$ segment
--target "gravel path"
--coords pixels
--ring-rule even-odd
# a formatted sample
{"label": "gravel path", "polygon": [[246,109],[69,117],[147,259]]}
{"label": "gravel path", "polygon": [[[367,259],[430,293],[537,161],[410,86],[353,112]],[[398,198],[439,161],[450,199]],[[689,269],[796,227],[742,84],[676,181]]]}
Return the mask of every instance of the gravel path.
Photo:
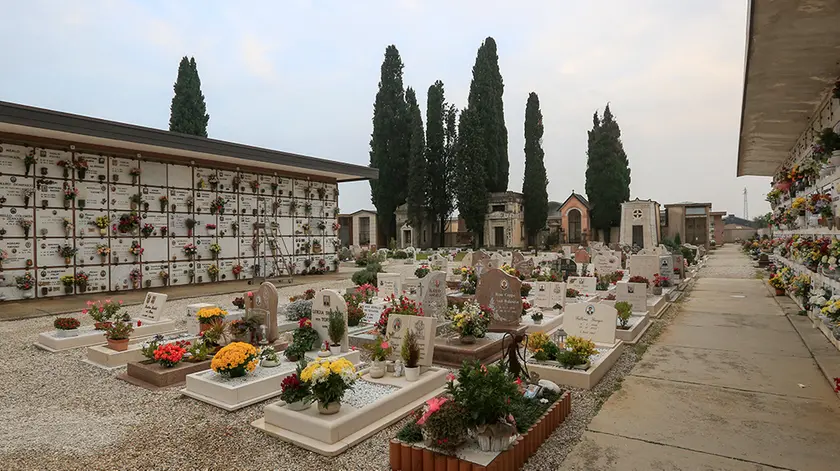
{"label": "gravel path", "polygon": [[[107,372],[83,363],[84,348],[52,355],[31,346],[38,333],[52,329],[52,317],[0,323],[0,355],[8,360],[4,367],[6,381],[0,383],[0,414],[4,419],[0,425],[0,467],[4,470],[240,470],[287,470],[310,469],[350,470],[388,470],[388,443],[405,421],[385,429],[338,457],[326,458],[272,438],[250,426],[251,422],[263,416],[264,402],[231,413],[182,396],[174,389],[152,392],[115,379],[123,369]],[[590,391],[573,390],[573,413],[532,458],[525,469],[536,470],[556,469],[580,437],[586,425],[609,395],[620,387],[621,380],[631,370],[644,346],[675,314],[673,306],[645,335],[639,345],[627,348],[597,387]],[[215,302],[228,307],[232,295],[168,302],[165,314],[176,313],[182,320],[187,305],[196,302]],[[315,282],[310,287],[344,289],[352,284],[348,281]],[[281,299],[304,290],[305,286],[280,288]],[[90,319],[83,319],[83,324],[91,324]],[[140,310],[138,305],[128,311]]]}

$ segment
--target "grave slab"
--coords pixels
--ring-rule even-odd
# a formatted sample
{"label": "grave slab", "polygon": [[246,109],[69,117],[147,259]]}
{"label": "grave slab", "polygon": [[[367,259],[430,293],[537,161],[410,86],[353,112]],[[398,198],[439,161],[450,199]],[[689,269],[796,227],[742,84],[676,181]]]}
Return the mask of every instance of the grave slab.
{"label": "grave slab", "polygon": [[[138,361],[142,361],[144,358],[141,351],[143,342],[130,343],[125,351],[115,351],[103,345],[91,346],[86,349],[86,358],[81,361],[103,369],[110,370],[122,367],[131,362]],[[184,330],[175,335],[167,336],[161,344],[172,343],[177,340],[194,341],[197,337],[186,333]]]}
{"label": "grave slab", "polygon": [[187,375],[209,369],[212,359],[199,362],[188,362],[184,361],[170,368],[166,368],[155,362],[149,360],[141,361],[136,361],[128,363],[126,372],[117,376],[117,378],[138,386],[151,390],[156,390],[180,384],[184,382]]}
{"label": "grave slab", "polygon": [[[482,363],[487,364],[497,361],[503,354],[510,341],[510,335],[505,340],[505,334],[497,332],[488,332],[485,338],[476,339],[475,344],[464,344],[460,342],[457,335],[445,337],[440,336],[435,338],[434,357],[433,363],[437,364],[455,367],[460,367],[464,360],[476,360]],[[514,336],[525,333],[528,328],[524,325],[520,325],[516,331],[511,332]]]}
{"label": "grave slab", "polygon": [[564,385],[587,390],[592,389],[603,377],[615,363],[620,356],[624,346],[623,341],[619,340],[608,350],[601,355],[596,361],[592,362],[588,370],[565,369],[555,362],[533,363],[528,362],[528,367],[530,372],[539,374],[540,379],[546,379],[560,385]]}
{"label": "grave slab", "polygon": [[[40,333],[37,340],[34,344],[37,347],[52,353],[76,348],[103,345],[107,343],[103,331],[94,330],[93,326],[86,326],[78,329],[78,335],[74,337],[57,337],[57,331],[52,331]],[[147,337],[159,334],[166,334],[176,332],[176,321],[169,319],[164,319],[159,322],[154,323],[150,322],[143,322],[141,326],[137,327],[135,325],[134,331],[131,335],[130,342],[137,342]]]}
{"label": "grave slab", "polygon": [[[210,370],[186,375],[186,387],[180,390],[181,394],[229,411],[233,411],[280,395],[282,379],[294,372],[297,363],[285,360],[279,352],[278,354],[282,359],[281,365],[273,368],[265,368],[260,366],[252,373],[240,378],[225,378]],[[347,358],[354,365],[360,363],[361,359],[360,352],[352,351],[335,356]],[[306,356],[307,360],[314,360],[318,352],[309,352]]]}
{"label": "grave slab", "polygon": [[265,417],[252,423],[254,427],[280,439],[325,456],[336,456],[388,426],[400,420],[429,399],[443,392],[448,370],[442,368],[432,367],[422,372],[418,381],[409,383],[403,376],[398,378],[388,374],[383,378],[373,379],[364,369],[360,380],[377,385],[387,385],[398,389],[375,401],[360,408],[343,403],[340,411],[333,415],[320,415],[315,404],[305,411],[290,411],[282,401],[268,405],[264,409]]}
{"label": "grave slab", "polygon": [[629,329],[622,329],[618,327],[619,324],[617,320],[616,334],[616,338],[623,341],[626,344],[631,345],[635,345],[651,325],[650,320],[647,316],[640,316],[632,315],[629,321]]}

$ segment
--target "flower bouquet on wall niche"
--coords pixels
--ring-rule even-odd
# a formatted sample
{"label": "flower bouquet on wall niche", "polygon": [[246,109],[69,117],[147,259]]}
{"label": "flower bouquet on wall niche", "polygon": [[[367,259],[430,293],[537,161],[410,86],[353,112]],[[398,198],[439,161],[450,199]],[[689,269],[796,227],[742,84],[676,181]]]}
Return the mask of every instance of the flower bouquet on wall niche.
{"label": "flower bouquet on wall niche", "polygon": [[140,245],[139,241],[132,241],[131,248],[130,246],[129,253],[130,253],[136,258],[134,259],[139,259],[143,253],[145,251],[144,250]]}
{"label": "flower bouquet on wall niche", "polygon": [[211,202],[210,209],[211,214],[224,214],[224,211],[226,202],[221,196],[217,197]]}
{"label": "flower bouquet on wall niche", "polygon": [[125,214],[121,215],[117,225],[117,228],[120,233],[125,233],[134,234],[139,227],[140,223],[140,217],[136,213],[132,212],[133,213]]}
{"label": "flower bouquet on wall niche", "polygon": [[0,270],[1,272],[3,268],[3,264],[8,258],[8,253],[9,252],[4,249],[0,249]]}
{"label": "flower bouquet on wall niche", "polygon": [[85,179],[86,173],[89,167],[87,160],[83,157],[77,157],[74,163],[74,168],[75,166],[77,176],[81,180]]}
{"label": "flower bouquet on wall niche", "polygon": [[232,342],[216,353],[211,362],[211,369],[220,375],[232,378],[244,376],[246,373],[254,371],[259,361],[257,349],[253,345],[243,342]]}
{"label": "flower bouquet on wall niche", "polygon": [[65,293],[68,294],[73,294],[74,289],[75,279],[73,275],[65,275],[60,277],[60,282],[64,285]]}
{"label": "flower bouquet on wall niche", "polygon": [[251,188],[253,193],[256,194],[258,191],[260,185],[258,180],[257,179],[249,181],[249,184]]}
{"label": "flower bouquet on wall niche", "polygon": [[28,208],[30,201],[31,197],[34,195],[35,191],[33,188],[24,188],[23,191],[22,196],[25,208]]}
{"label": "flower bouquet on wall niche", "polygon": [[221,251],[221,246],[217,243],[212,243],[209,248],[210,252],[211,252],[214,259],[217,259]]}
{"label": "flower bouquet on wall niche", "polygon": [[185,225],[187,229],[187,236],[192,238],[193,234],[193,230],[196,224],[196,220],[191,218],[187,218],[185,221]]}
{"label": "flower bouquet on wall niche", "polygon": [[151,236],[154,231],[154,226],[151,224],[145,223],[147,224],[144,224],[141,230],[141,234],[142,234],[144,238],[149,238],[147,237]]}
{"label": "flower bouquet on wall niche", "polygon": [[70,170],[72,167],[72,162],[67,160],[57,160],[56,165],[62,168],[63,170],[63,178],[69,178],[70,176]]}
{"label": "flower bouquet on wall niche", "polygon": [[33,294],[29,291],[35,286],[35,280],[32,274],[27,272],[22,275],[15,277],[15,284],[18,289],[24,292],[23,294],[23,298],[31,298]]}
{"label": "flower bouquet on wall niche", "polygon": [[132,178],[132,184],[137,184],[138,182],[139,176],[140,176],[142,172],[140,167],[133,167],[133,168],[129,170],[129,174]]}
{"label": "flower bouquet on wall niche", "polygon": [[169,200],[167,195],[163,195],[159,197],[159,201],[160,211],[162,212],[166,212],[167,210]]}
{"label": "flower bouquet on wall niche", "polygon": [[217,174],[215,172],[208,176],[208,182],[212,190],[216,191],[219,182],[219,178]]}
{"label": "flower bouquet on wall niche", "polygon": [[93,223],[99,230],[101,236],[108,236],[108,227],[110,223],[110,218],[107,216],[100,216],[95,219]]}
{"label": "flower bouquet on wall niche", "polygon": [[129,274],[129,278],[132,284],[133,289],[140,289],[140,284],[142,280],[142,273],[139,268],[134,268]]}
{"label": "flower bouquet on wall niche", "polygon": [[79,193],[78,189],[74,187],[66,187],[64,190],[64,206],[67,210],[71,205],[72,201],[75,200]]}
{"label": "flower bouquet on wall niche", "polygon": [[197,252],[197,248],[194,244],[190,243],[187,244],[183,246],[183,251],[188,258],[188,259],[192,260],[195,255]]}
{"label": "flower bouquet on wall niche", "polygon": [[25,176],[28,176],[32,166],[36,164],[35,149],[31,149],[26,155],[23,160],[25,168]]}
{"label": "flower bouquet on wall niche", "polygon": [[34,221],[25,219],[21,219],[18,223],[21,228],[22,228],[24,233],[24,237],[28,237],[29,235],[30,229],[32,226],[33,222]]}
{"label": "flower bouquet on wall niche", "polygon": [[212,264],[207,268],[207,272],[212,282],[214,282],[217,280],[219,273],[220,270],[216,264]]}
{"label": "flower bouquet on wall niche", "polygon": [[233,267],[232,268],[232,272],[236,280],[237,279],[238,280],[243,270],[243,266],[240,264],[238,264]]}
{"label": "flower bouquet on wall niche", "polygon": [[72,263],[73,259],[78,251],[77,249],[69,245],[64,245],[60,250],[60,254],[65,260],[65,265],[68,265]]}

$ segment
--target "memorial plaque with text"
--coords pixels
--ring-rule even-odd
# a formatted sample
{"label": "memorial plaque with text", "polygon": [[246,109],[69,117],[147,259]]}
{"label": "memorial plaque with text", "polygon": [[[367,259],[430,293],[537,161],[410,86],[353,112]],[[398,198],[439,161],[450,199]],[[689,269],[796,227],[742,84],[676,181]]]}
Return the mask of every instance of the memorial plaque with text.
{"label": "memorial plaque with text", "polygon": [[480,277],[476,293],[476,301],[483,306],[489,306],[493,311],[493,317],[490,328],[496,328],[519,326],[522,313],[521,282],[518,278],[508,275],[499,269],[490,269]]}
{"label": "memorial plaque with text", "polygon": [[400,274],[394,273],[377,273],[378,291],[378,296],[384,298],[390,296],[399,296],[403,290]]}
{"label": "memorial plaque with text", "polygon": [[563,328],[569,336],[576,336],[591,340],[597,344],[613,345],[615,341],[615,335],[617,312],[615,308],[607,304],[593,303],[573,303],[566,307],[563,323]]}
{"label": "memorial plaque with text", "polygon": [[[0,142],[0,173],[7,174],[25,175],[25,168],[24,159],[26,155],[31,153],[37,155],[36,149],[24,146]],[[31,176],[36,174],[37,163],[30,168],[29,175]]]}
{"label": "memorial plaque with text", "polygon": [[328,333],[330,311],[337,311],[343,314],[345,326],[345,333],[341,343],[341,352],[348,352],[350,347],[348,338],[347,327],[347,312],[346,303],[343,298],[337,291],[327,289],[317,292],[313,301],[312,310],[312,324],[314,329],[318,332],[321,342],[330,340]]}
{"label": "memorial plaque with text", "polygon": [[399,358],[403,339],[408,331],[412,331],[415,335],[420,353],[418,362],[418,366],[432,366],[434,347],[434,337],[436,332],[437,320],[431,317],[427,317],[400,315],[390,315],[388,321],[386,329],[386,333],[393,350],[391,357],[393,359]]}
{"label": "memorial plaque with text", "polygon": [[647,289],[645,283],[638,283],[620,282],[616,284],[616,302],[627,302],[631,305],[633,312],[646,313],[647,311]]}
{"label": "memorial plaque with text", "polygon": [[0,247],[7,251],[8,258],[2,262],[3,269],[20,269],[27,268],[27,260],[34,262],[34,243],[32,239],[6,239],[0,241]]}
{"label": "memorial plaque with text", "polygon": [[76,291],[74,290],[69,293],[65,293],[65,288],[60,278],[65,275],[74,276],[74,272],[72,267],[68,268],[64,267],[57,267],[53,268],[40,268],[37,270],[38,274],[37,279],[37,293],[38,297],[47,297],[60,296],[68,294],[72,294]]}
{"label": "memorial plaque with text", "polygon": [[0,175],[0,198],[5,198],[4,205],[20,206],[24,206],[24,197],[28,197],[28,207],[33,208],[36,204],[36,198],[34,193],[32,193],[35,179],[31,176],[27,177],[12,175]]}

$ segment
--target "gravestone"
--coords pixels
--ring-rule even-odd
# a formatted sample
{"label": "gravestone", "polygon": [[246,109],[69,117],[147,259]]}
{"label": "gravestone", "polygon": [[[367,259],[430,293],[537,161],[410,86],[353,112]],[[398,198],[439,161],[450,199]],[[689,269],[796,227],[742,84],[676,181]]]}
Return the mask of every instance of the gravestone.
{"label": "gravestone", "polygon": [[363,303],[360,305],[364,313],[364,317],[362,322],[366,324],[375,324],[379,321],[382,312],[387,308],[388,304],[384,302],[375,302],[373,303]]}
{"label": "gravestone", "polygon": [[411,299],[419,302],[422,292],[421,280],[413,276],[407,276],[402,283],[402,290],[405,295]]}
{"label": "gravestone", "polygon": [[523,260],[513,265],[515,269],[519,271],[523,275],[526,277],[530,277],[532,272],[534,271],[535,266],[533,258],[529,258],[528,260]]}
{"label": "gravestone", "polygon": [[582,293],[592,294],[596,292],[597,283],[597,279],[594,277],[585,276],[581,277],[570,276],[567,281],[568,288],[572,288],[577,290]]}
{"label": "gravestone", "polygon": [[493,311],[490,329],[514,327],[519,325],[522,313],[521,282],[518,278],[509,275],[498,269],[490,269],[480,278],[476,292],[476,300],[480,305],[490,307]]}
{"label": "gravestone", "polygon": [[574,252],[574,258],[575,262],[580,263],[590,263],[590,257],[589,252],[585,249],[581,248]]}
{"label": "gravestone", "polygon": [[495,268],[499,268],[503,265],[504,261],[501,255],[497,253],[494,253],[490,258],[488,264],[487,262],[487,267],[490,269]]}
{"label": "gravestone", "polygon": [[446,288],[446,273],[439,271],[433,271],[420,280],[421,287],[420,304],[426,316],[433,317],[440,319],[444,317],[447,309]]}
{"label": "gravestone", "polygon": [[534,293],[534,303],[536,307],[547,309],[551,309],[558,304],[563,308],[565,304],[566,284],[561,282],[547,282],[539,281],[534,283],[534,290],[531,291]]}
{"label": "gravestone", "polygon": [[377,273],[377,283],[380,297],[399,296],[402,292],[402,286],[400,274],[396,273]]}
{"label": "gravestone", "polygon": [[518,250],[514,250],[512,253],[512,264],[515,268],[519,263],[525,262],[525,258],[523,254]]}
{"label": "gravestone", "polygon": [[187,306],[187,330],[189,334],[194,335],[198,335],[200,331],[200,324],[197,317],[197,313],[200,309],[204,308],[208,308],[219,307],[215,304],[207,303],[197,303],[195,304],[191,304]]}
{"label": "gravestone", "polygon": [[644,283],[638,283],[620,282],[616,284],[616,302],[620,302],[623,301],[631,304],[633,312],[647,313],[647,290]]}
{"label": "gravestone", "polygon": [[160,320],[163,306],[169,295],[159,293],[147,292],[140,315],[140,320],[151,322],[157,322]]}
{"label": "gravestone", "polygon": [[673,257],[669,254],[661,255],[660,258],[659,275],[667,277],[669,280],[674,281],[673,261]]}
{"label": "gravestone", "polygon": [[620,255],[608,249],[604,249],[606,250],[596,251],[592,259],[592,262],[598,275],[606,275],[612,273],[621,269],[621,259]]}
{"label": "gravestone", "polygon": [[485,252],[482,250],[472,253],[471,265],[475,267],[482,261],[485,268],[491,257]]}
{"label": "gravestone", "polygon": [[428,317],[401,315],[389,315],[386,331],[390,344],[393,348],[391,358],[395,359],[400,357],[403,337],[409,329],[415,333],[420,352],[418,366],[431,366],[434,352],[434,339],[436,331],[437,322],[436,318]]}
{"label": "gravestone", "polygon": [[559,269],[558,271],[563,272],[564,278],[568,276],[575,276],[577,273],[577,265],[572,259],[566,258],[560,258]]}
{"label": "gravestone", "polygon": [[278,335],[277,316],[277,309],[279,296],[276,287],[271,283],[267,282],[263,282],[254,294],[254,308],[268,311],[267,319],[265,320],[269,342],[271,343],[277,340]]}
{"label": "gravestone", "polygon": [[659,256],[653,255],[632,255],[629,260],[630,266],[630,276],[642,276],[649,280],[652,283],[655,274],[659,273]]}
{"label": "gravestone", "polygon": [[567,306],[563,323],[563,328],[568,335],[580,337],[591,340],[597,344],[606,344],[611,345],[615,344],[615,335],[617,315],[616,309],[610,305],[597,303],[576,303]]}
{"label": "gravestone", "polygon": [[336,290],[324,289],[316,293],[313,300],[312,313],[312,327],[318,332],[321,344],[325,341],[330,340],[328,332],[329,324],[329,311],[339,311],[343,316],[345,328],[343,339],[341,341],[341,352],[345,353],[350,351],[347,323],[347,310],[346,303],[342,297]]}

